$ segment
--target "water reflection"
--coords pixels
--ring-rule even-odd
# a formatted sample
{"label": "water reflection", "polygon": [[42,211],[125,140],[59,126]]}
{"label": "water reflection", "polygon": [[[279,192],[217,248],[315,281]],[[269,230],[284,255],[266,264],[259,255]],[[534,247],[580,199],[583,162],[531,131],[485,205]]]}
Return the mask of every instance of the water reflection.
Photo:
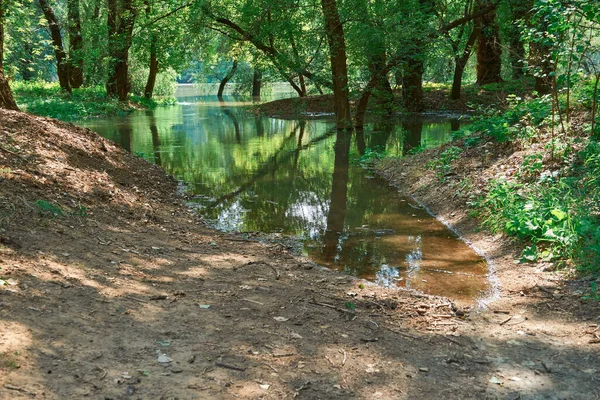
{"label": "water reflection", "polygon": [[336,134],[335,124],[330,120],[287,121],[258,116],[248,111],[237,98],[219,102],[214,97],[188,97],[177,106],[136,113],[125,117],[88,121],[84,125],[115,141],[128,150],[162,166],[167,172],[187,182],[206,218],[222,230],[290,235],[302,240],[304,253],[320,264],[372,280],[384,285],[397,285],[452,297],[459,301],[469,301],[488,290],[485,263],[441,224],[405,199],[400,198],[387,186],[351,161],[368,148],[378,147],[393,155],[402,155],[418,146],[433,146],[447,141],[460,122],[431,119],[417,119],[394,121],[388,118],[373,122],[354,135]]}

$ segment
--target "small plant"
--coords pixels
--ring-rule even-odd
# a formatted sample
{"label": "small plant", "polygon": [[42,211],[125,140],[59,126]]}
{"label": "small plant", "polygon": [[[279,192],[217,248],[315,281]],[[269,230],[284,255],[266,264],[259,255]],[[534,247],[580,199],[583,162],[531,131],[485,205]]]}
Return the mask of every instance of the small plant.
{"label": "small plant", "polygon": [[462,153],[463,149],[456,146],[452,146],[444,151],[439,155],[438,159],[430,161],[427,165],[427,169],[435,170],[437,176],[440,181],[443,181],[452,168],[452,164],[459,156]]}
{"label": "small plant", "polygon": [[35,205],[36,209],[40,215],[45,216],[50,216],[54,217],[58,216],[62,216],[64,215],[63,211],[61,207],[55,204],[45,200],[36,200]]}
{"label": "small plant", "polygon": [[533,177],[538,176],[543,169],[543,154],[533,154],[525,156],[521,167],[519,173],[519,177]]}
{"label": "small plant", "polygon": [[371,148],[367,148],[363,154],[355,159],[355,163],[363,167],[368,167],[372,165],[374,161],[382,159],[386,156],[385,149],[378,146]]}
{"label": "small plant", "polygon": [[70,212],[66,212],[58,205],[53,203],[46,200],[37,200],[35,203],[35,207],[39,214],[43,216],[59,217],[68,216],[74,216],[87,217],[87,210],[85,206],[80,206],[74,211]]}
{"label": "small plant", "polygon": [[355,307],[355,303],[351,302],[346,302],[345,305],[345,307],[351,310],[355,310],[356,306]]}
{"label": "small plant", "polygon": [[597,282],[593,281],[590,284],[591,289],[590,293],[583,296],[582,299],[587,300],[592,300],[598,302],[600,302],[600,294],[598,291],[598,286]]}
{"label": "small plant", "polygon": [[20,355],[18,351],[13,354],[9,354],[8,352],[0,353],[0,369],[19,369],[20,365],[16,359],[16,356]]}

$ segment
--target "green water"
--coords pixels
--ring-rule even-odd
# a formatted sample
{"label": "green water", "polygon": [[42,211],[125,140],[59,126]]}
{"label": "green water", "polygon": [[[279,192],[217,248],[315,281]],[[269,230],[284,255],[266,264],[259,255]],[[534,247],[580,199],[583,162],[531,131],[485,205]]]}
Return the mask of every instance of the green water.
{"label": "green water", "polygon": [[298,243],[299,250],[319,264],[389,286],[395,285],[450,297],[459,302],[469,302],[488,296],[491,289],[486,277],[488,269],[484,261],[444,226],[409,200],[401,197],[386,184],[358,166],[354,160],[367,148],[384,148],[388,154],[400,156],[416,146],[434,146],[448,141],[461,122],[446,118],[413,118],[409,120],[384,119],[371,123],[362,135],[336,135],[331,118],[290,121],[259,116],[252,113],[248,103],[229,98],[222,102],[211,96],[201,96],[189,87],[180,92],[179,105],[134,113],[127,116],[81,122],[129,151],[162,166],[166,172],[181,179],[194,194],[194,202],[206,219],[218,229],[283,240],[287,243]]}

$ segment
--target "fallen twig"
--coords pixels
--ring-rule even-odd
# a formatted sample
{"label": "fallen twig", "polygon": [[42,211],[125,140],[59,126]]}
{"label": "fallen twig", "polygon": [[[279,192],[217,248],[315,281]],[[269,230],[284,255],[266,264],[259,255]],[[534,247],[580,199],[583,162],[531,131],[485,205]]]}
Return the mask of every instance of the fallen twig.
{"label": "fallen twig", "polygon": [[129,296],[122,296],[125,298],[142,303],[148,303],[148,301],[144,300]]}
{"label": "fallen twig", "polygon": [[7,149],[1,146],[0,145],[0,150],[4,152],[12,155],[22,160],[23,161],[27,161],[27,159],[19,154],[10,150]]}
{"label": "fallen twig", "polygon": [[218,361],[214,363],[216,366],[221,367],[227,369],[239,371],[245,371],[246,369],[245,367],[237,366],[238,365],[229,364]]}
{"label": "fallen twig", "polygon": [[310,301],[309,304],[311,304],[326,307],[337,310],[338,311],[349,314],[354,315],[355,313],[354,311],[341,308],[330,304],[317,302],[317,301],[313,299],[313,301]]}

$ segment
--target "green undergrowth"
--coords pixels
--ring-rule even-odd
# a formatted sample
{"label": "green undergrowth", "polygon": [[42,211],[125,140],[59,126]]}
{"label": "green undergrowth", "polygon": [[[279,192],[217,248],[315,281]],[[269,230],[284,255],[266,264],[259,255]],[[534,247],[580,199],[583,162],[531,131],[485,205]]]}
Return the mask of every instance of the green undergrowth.
{"label": "green undergrowth", "polygon": [[171,97],[154,100],[149,100],[139,96],[130,96],[130,102],[126,103],[107,98],[105,89],[99,86],[74,89],[72,94],[62,91],[58,83],[36,82],[15,82],[12,86],[17,103],[23,109],[31,114],[55,118],[68,121],[107,116],[124,115],[136,109],[143,108],[153,108],[160,106],[174,104],[176,100]]}
{"label": "green undergrowth", "polygon": [[463,139],[464,147],[453,146],[441,153],[440,157],[429,164],[430,168],[435,170],[440,180],[451,170],[452,162],[460,156],[464,149],[490,141],[515,143],[522,149],[544,137],[546,144],[543,152],[530,154],[524,157],[522,163],[511,177],[490,180],[484,193],[471,202],[472,214],[478,216],[492,233],[503,232],[524,241],[527,245],[521,256],[521,261],[552,261],[558,266],[574,265],[580,272],[600,275],[600,143],[583,135],[576,135],[574,127],[566,132],[561,132],[557,115],[553,118],[550,98],[544,97],[524,101],[514,95],[509,101],[510,105],[506,111],[486,110],[468,126],[457,133],[455,137]]}

